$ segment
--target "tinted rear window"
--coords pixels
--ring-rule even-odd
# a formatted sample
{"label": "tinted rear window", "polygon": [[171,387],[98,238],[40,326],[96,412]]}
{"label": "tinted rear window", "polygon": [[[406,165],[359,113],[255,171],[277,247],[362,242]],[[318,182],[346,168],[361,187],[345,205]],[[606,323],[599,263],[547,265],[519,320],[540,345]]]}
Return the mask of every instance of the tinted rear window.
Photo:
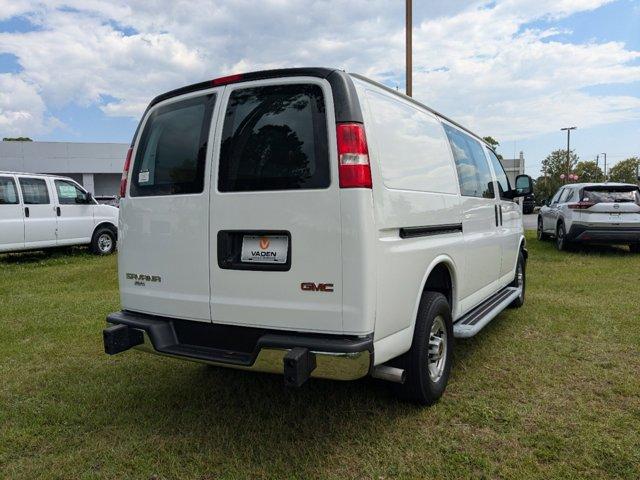
{"label": "tinted rear window", "polygon": [[140,138],[132,173],[132,178],[130,196],[169,195],[199,193],[203,191],[207,143],[213,106],[215,98],[212,94],[177,102],[160,107],[152,113],[146,123]]}
{"label": "tinted rear window", "polygon": [[18,204],[18,197],[16,188],[15,183],[13,179],[9,177],[0,177],[0,205],[5,204]]}
{"label": "tinted rear window", "polygon": [[583,201],[595,203],[611,203],[632,202],[640,205],[640,193],[636,188],[635,190],[629,189],[600,189],[602,190],[594,189],[584,189],[582,197]]}
{"label": "tinted rear window", "polygon": [[223,192],[304,189],[316,189],[329,187],[330,180],[326,117],[324,99],[321,88],[317,85],[303,84],[292,84],[240,89],[234,91],[230,96],[224,120],[219,168],[218,189]]}

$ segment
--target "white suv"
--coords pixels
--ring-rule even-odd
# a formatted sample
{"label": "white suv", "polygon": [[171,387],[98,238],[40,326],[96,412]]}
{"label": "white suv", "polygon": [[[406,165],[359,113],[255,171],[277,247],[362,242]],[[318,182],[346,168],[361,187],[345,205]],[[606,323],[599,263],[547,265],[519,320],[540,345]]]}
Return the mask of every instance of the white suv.
{"label": "white suv", "polygon": [[617,183],[581,183],[567,185],[560,188],[549,202],[541,208],[538,217],[537,234],[538,240],[545,240],[553,235],[558,250],[565,250],[574,242],[620,244],[628,244],[632,252],[640,253],[640,191],[637,185]]}
{"label": "white suv", "polygon": [[165,355],[241,369],[284,373],[285,384],[300,386],[309,376],[345,380],[371,375],[396,382],[400,395],[423,404],[433,403],[444,391],[451,369],[453,336],[473,336],[508,305],[519,306],[524,302],[526,252],[520,209],[513,199],[531,192],[531,178],[520,175],[513,190],[495,154],[477,135],[412,99],[358,75],[321,67],[258,72],[232,76],[190,86],[156,97],[143,116],[125,163],[120,208],[119,282],[123,310],[109,315],[104,333],[105,352],[113,354],[135,347]]}
{"label": "white suv", "polygon": [[112,206],[100,205],[80,186],[72,179],[58,176],[8,172],[0,172],[0,253],[14,252],[55,247],[77,245],[89,245],[94,253],[102,255],[112,253],[116,247],[118,218],[118,209]]}

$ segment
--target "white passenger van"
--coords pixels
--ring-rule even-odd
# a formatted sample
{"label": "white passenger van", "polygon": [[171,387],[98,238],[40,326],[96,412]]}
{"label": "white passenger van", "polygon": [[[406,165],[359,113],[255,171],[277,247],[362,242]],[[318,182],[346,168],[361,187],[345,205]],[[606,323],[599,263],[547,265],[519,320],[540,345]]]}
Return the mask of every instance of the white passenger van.
{"label": "white passenger van", "polygon": [[0,253],[15,252],[54,247],[78,245],[89,245],[94,253],[102,255],[112,253],[116,247],[118,216],[118,209],[112,206],[100,205],[83,188],[70,178],[50,175],[41,175],[0,171]]}
{"label": "white passenger van", "polygon": [[135,347],[172,357],[249,370],[284,373],[285,384],[299,386],[310,377],[350,380],[368,375],[394,381],[401,396],[426,405],[436,401],[444,391],[451,370],[453,336],[471,337],[507,306],[524,303],[526,250],[520,211],[513,198],[531,193],[531,178],[521,175],[514,190],[494,153],[478,136],[412,99],[358,75],[321,67],[257,72],[218,79],[172,91],[153,100],[144,115],[127,156],[121,191],[119,274],[122,311],[108,315],[104,337],[105,351],[111,355]]}

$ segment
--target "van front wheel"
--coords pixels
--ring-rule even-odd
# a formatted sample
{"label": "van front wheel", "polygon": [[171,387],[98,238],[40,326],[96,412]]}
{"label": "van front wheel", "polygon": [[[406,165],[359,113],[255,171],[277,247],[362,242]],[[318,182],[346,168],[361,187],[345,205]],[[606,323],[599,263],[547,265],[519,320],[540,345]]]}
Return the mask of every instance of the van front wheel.
{"label": "van front wheel", "polygon": [[398,395],[403,398],[422,405],[430,405],[436,402],[442,395],[447,385],[452,365],[453,343],[453,331],[450,306],[445,296],[437,292],[424,292],[420,304],[416,321],[412,346],[410,350],[400,358],[398,363],[400,368],[404,368],[406,372],[406,380],[404,384],[399,384],[395,386]]}
{"label": "van front wheel", "polygon": [[91,247],[92,252],[97,255],[108,255],[114,252],[116,247],[116,237],[113,231],[107,227],[102,227],[95,231],[92,238]]}

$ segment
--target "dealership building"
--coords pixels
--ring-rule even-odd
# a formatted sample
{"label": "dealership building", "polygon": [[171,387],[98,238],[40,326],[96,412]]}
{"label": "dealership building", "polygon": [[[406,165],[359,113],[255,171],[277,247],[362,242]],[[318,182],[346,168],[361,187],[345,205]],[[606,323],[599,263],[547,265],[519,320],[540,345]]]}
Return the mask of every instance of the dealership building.
{"label": "dealership building", "polygon": [[87,143],[53,142],[1,141],[0,146],[0,170],[33,173],[43,173],[60,175],[73,178],[87,190],[97,196],[117,195],[119,190],[119,184],[125,157],[129,145],[125,143]]}

